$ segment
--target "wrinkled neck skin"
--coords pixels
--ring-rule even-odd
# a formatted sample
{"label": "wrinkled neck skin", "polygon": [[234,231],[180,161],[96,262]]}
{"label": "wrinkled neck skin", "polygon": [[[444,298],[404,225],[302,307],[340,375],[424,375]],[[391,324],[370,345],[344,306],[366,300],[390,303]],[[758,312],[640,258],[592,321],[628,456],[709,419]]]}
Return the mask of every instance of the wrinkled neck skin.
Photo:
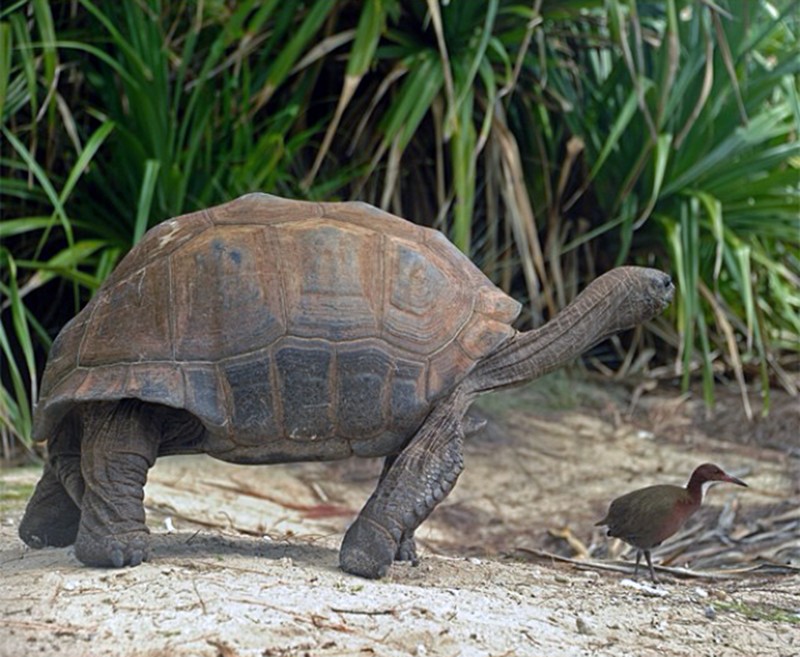
{"label": "wrinkled neck skin", "polygon": [[521,384],[539,377],[564,365],[594,345],[618,331],[629,326],[619,326],[618,317],[624,304],[629,303],[628,294],[612,293],[606,288],[590,286],[552,320],[540,328],[531,331],[518,333],[498,350],[476,366],[466,382],[469,391],[477,395],[497,389]]}

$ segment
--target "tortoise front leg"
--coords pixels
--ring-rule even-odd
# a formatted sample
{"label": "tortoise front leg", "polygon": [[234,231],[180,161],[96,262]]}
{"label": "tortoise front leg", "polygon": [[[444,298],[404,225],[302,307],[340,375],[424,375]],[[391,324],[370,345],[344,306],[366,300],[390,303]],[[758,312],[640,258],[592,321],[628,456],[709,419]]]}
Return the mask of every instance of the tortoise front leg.
{"label": "tortoise front leg", "polygon": [[[396,561],[407,561],[416,566],[418,561],[414,530],[407,528],[402,534],[394,559]],[[460,424],[462,434],[458,444],[459,446],[462,436],[468,436],[484,428],[486,424],[486,420],[467,416],[463,418]],[[380,474],[378,485],[384,480],[397,458],[398,453],[390,456],[386,457],[381,475]],[[456,473],[455,478],[459,475]]]}
{"label": "tortoise front leg", "polygon": [[465,407],[452,399],[434,410],[405,449],[399,454],[384,472],[375,491],[345,535],[340,552],[340,566],[344,571],[367,578],[378,578],[384,575],[395,558],[416,559],[413,540],[414,531],[453,488],[463,467],[462,447],[463,435],[460,423]]}
{"label": "tortoise front leg", "polygon": [[[396,561],[406,561],[410,562],[415,566],[418,564],[418,560],[415,539],[413,530],[407,530],[402,533],[394,559]],[[382,483],[399,455],[395,454],[386,457],[382,471],[378,481],[378,487]]]}
{"label": "tortoise front leg", "polygon": [[161,436],[158,410],[136,400],[123,400],[119,402],[94,404],[85,409],[81,469],[86,488],[83,498],[81,520],[75,546],[75,553],[78,559],[87,565],[121,567],[128,564],[134,566],[147,559],[148,531],[146,526],[143,502],[147,471],[155,461]]}

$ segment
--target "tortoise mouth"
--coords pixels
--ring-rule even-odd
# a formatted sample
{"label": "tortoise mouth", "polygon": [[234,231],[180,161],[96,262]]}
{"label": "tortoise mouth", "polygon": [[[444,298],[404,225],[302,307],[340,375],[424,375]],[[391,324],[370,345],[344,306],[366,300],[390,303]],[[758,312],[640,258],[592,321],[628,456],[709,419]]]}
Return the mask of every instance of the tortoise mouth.
{"label": "tortoise mouth", "polygon": [[665,296],[667,303],[672,302],[675,292],[675,287],[670,276],[666,276],[665,283]]}
{"label": "tortoise mouth", "polygon": [[660,273],[660,280],[658,284],[660,287],[660,293],[658,298],[661,310],[665,309],[672,301],[674,297],[676,289],[670,276],[664,273]]}

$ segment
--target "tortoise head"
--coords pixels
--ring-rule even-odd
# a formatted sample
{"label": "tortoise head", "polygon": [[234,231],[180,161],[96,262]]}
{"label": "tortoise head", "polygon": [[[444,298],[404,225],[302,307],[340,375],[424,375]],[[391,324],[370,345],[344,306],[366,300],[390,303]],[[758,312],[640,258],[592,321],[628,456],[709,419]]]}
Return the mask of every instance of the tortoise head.
{"label": "tortoise head", "polygon": [[611,315],[608,319],[608,324],[603,332],[607,335],[622,330],[627,329],[650,319],[661,313],[673,299],[675,288],[669,275],[656,269],[632,266],[627,266],[614,269],[601,276],[590,284],[585,291],[586,297],[598,299],[605,296],[610,301]]}

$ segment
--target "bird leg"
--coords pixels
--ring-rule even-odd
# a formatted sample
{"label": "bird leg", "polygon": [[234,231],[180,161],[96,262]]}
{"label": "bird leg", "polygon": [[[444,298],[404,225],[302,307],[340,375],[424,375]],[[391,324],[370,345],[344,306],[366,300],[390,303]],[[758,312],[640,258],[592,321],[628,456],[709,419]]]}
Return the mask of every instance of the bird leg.
{"label": "bird leg", "polygon": [[[642,551],[644,554],[648,565],[652,580],[654,583],[658,583],[654,570],[652,563],[650,550],[647,549]],[[637,555],[637,567],[638,565],[638,553]]]}
{"label": "bird leg", "polygon": [[651,559],[651,554],[649,549],[637,549],[636,556],[635,568],[634,573],[634,579],[638,578],[638,570],[642,554],[644,554],[646,561],[648,565],[652,580],[654,583],[658,583],[654,570]]}

